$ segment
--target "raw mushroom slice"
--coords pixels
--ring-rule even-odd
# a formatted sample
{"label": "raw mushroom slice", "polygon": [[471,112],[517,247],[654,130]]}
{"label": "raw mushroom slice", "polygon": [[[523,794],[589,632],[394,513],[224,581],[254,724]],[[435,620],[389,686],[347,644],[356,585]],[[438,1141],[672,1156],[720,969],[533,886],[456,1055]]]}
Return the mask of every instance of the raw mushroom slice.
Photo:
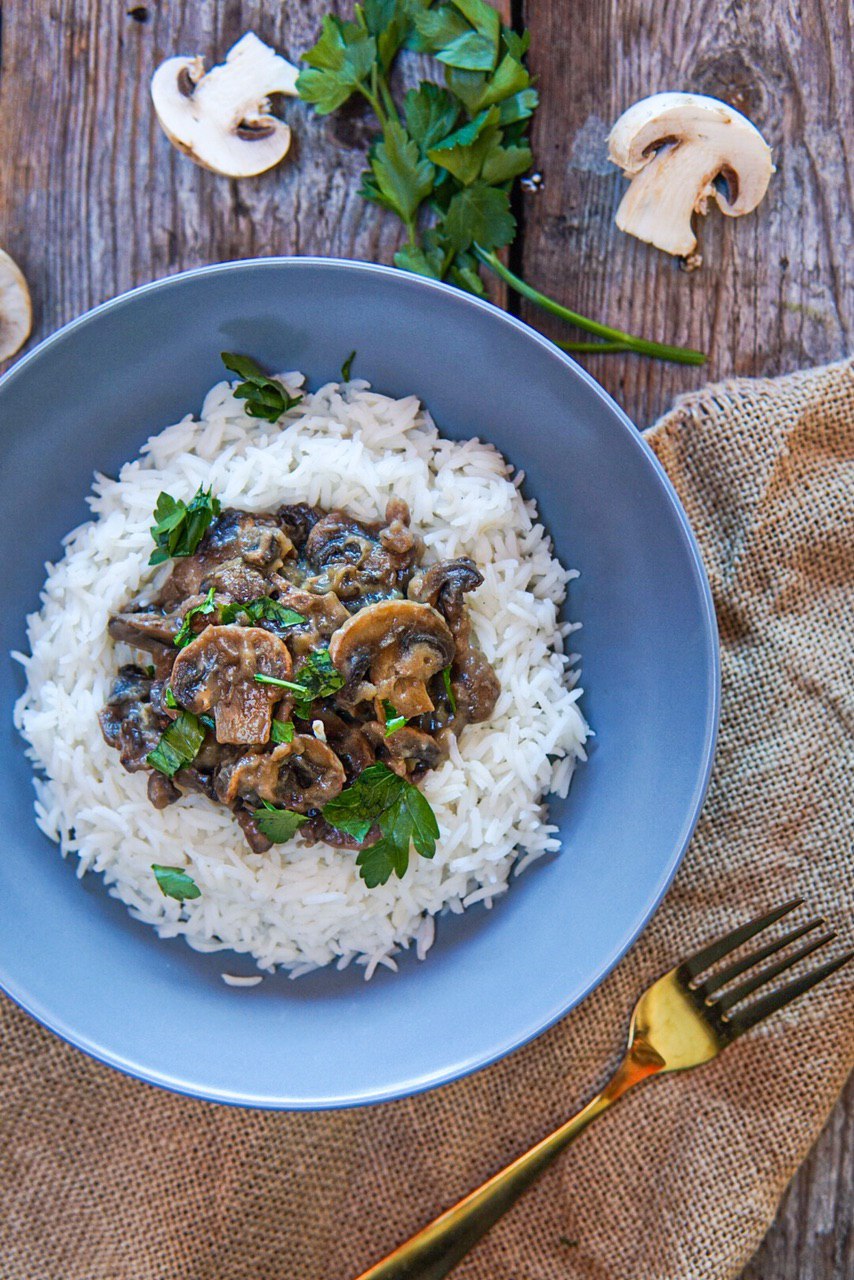
{"label": "raw mushroom slice", "polygon": [[659,93],[634,104],[616,122],[609,137],[609,158],[632,180],[615,216],[618,228],[673,255],[689,257],[698,245],[692,225],[692,214],[706,214],[709,199],[715,200],[724,214],[733,218],[751,212],[762,200],[774,170],[770,149],[756,127],[735,109],[713,98],[685,93]]}
{"label": "raw mushroom slice", "polygon": [[151,81],[151,96],[160,124],[170,141],[200,166],[233,178],[256,176],[279,163],[289,150],[291,139],[290,127],[270,113],[269,95],[275,93],[295,95],[298,69],[250,32],[234,45],[224,62],[206,73],[202,57],[172,57],[160,65]]}
{"label": "raw mushroom slice", "polygon": [[30,294],[25,277],[13,259],[4,251],[0,249],[0,361],[10,358],[21,348],[30,335],[32,324],[32,308]]}

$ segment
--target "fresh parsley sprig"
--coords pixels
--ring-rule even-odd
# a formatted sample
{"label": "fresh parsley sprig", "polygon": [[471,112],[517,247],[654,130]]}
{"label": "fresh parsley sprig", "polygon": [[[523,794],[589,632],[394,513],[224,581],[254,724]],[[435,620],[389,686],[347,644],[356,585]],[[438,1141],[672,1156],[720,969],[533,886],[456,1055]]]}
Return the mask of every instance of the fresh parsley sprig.
{"label": "fresh parsley sprig", "polygon": [[236,386],[233,393],[235,397],[246,401],[245,411],[249,416],[275,422],[287,411],[303,401],[303,395],[291,396],[284,384],[267,376],[256,362],[249,357],[233,353],[222,352],[221,357],[227,369],[244,380]]}
{"label": "fresh parsley sprig", "polygon": [[205,735],[205,726],[200,718],[190,712],[182,711],[163,733],[157,746],[147,755],[146,760],[151,767],[171,778],[180,769],[192,763],[201,748]]}
{"label": "fresh parsley sprig", "polygon": [[[366,0],[354,6],[353,21],[326,14],[318,41],[303,57],[307,66],[296,81],[299,95],[322,115],[336,111],[356,94],[368,101],[381,128],[368,153],[368,168],[362,176],[361,195],[400,219],[408,238],[393,260],[401,268],[436,280],[446,280],[480,297],[486,293],[479,269],[485,267],[526,298],[602,340],[595,343],[561,343],[566,349],[633,352],[690,364],[704,363],[703,353],[657,343],[612,328],[568,310],[505,269],[495,252],[513,243],[517,228],[510,201],[514,182],[531,167],[534,158],[526,136],[540,97],[525,62],[530,36],[503,25],[496,10],[484,0]],[[392,66],[404,48],[433,56],[442,68],[443,83],[427,80],[407,93],[399,110],[391,89]]]}
{"label": "fresh parsley sprig", "polygon": [[327,649],[318,649],[311,652],[306,660],[295,674],[293,680],[285,680],[256,672],[254,679],[260,683],[278,686],[295,693],[294,714],[301,719],[309,719],[313,701],[330,696],[339,691],[345,683],[344,679],[334,666]]}
{"label": "fresh parsley sprig", "polygon": [[152,864],[151,868],[160,889],[164,896],[170,897],[180,902],[201,897],[201,892],[194,880],[183,868],[156,864]]}
{"label": "fresh parsley sprig", "polygon": [[273,843],[285,843],[292,839],[301,826],[307,821],[307,816],[288,809],[280,809],[261,799],[262,807],[254,810],[254,817],[259,830]]}
{"label": "fresh parsley sprig", "polygon": [[323,807],[322,815],[333,827],[352,836],[361,843],[376,824],[380,828],[380,838],[360,851],[356,860],[361,876],[369,889],[385,884],[393,873],[402,878],[408,868],[411,845],[422,856],[428,859],[434,857],[440,832],[432,807],[417,787],[380,762],[370,766],[342,793]]}
{"label": "fresh parsley sprig", "polygon": [[212,489],[205,490],[200,486],[189,504],[164,492],[160,493],[154,512],[155,523],[150,531],[156,547],[149,560],[149,565],[158,565],[172,558],[179,558],[193,555],[213,519],[220,514],[221,506],[219,499],[212,497]]}
{"label": "fresh parsley sprig", "polygon": [[230,602],[223,607],[220,614],[222,624],[231,624],[244,615],[252,625],[262,620],[272,621],[284,629],[307,622],[305,616],[268,596],[264,596],[247,603]]}

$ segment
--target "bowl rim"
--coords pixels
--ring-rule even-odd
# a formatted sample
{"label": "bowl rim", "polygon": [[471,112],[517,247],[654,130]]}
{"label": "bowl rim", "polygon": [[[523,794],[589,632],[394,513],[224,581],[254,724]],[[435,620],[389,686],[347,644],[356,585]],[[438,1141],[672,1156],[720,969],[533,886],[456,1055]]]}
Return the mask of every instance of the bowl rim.
{"label": "bowl rim", "polygon": [[223,1105],[268,1110],[333,1110],[377,1104],[417,1095],[481,1071],[541,1036],[583,1001],[605,980],[645,929],[669,889],[692,838],[709,789],[721,718],[721,670],[719,633],[711,588],[697,541],[675,489],[658,457],[623,409],[586,369],[537,329],[494,304],[448,284],[382,264],[351,259],[310,255],[280,255],[238,259],[203,265],[152,280],[121,293],[85,311],[44,338],[0,376],[0,394],[13,384],[18,374],[81,327],[148,294],[179,287],[187,280],[239,270],[302,266],[343,269],[370,277],[391,277],[491,315],[555,357],[580,379],[616,420],[652,470],[673,513],[690,556],[699,590],[703,628],[709,652],[706,672],[708,709],[703,747],[703,764],[696,781],[690,809],[683,820],[682,833],[652,894],[590,981],[540,1020],[462,1064],[451,1064],[445,1071],[355,1096],[337,1096],[324,1099],[239,1097],[146,1068],[87,1039],[0,976],[0,991],[59,1039],[126,1076],[181,1095]]}

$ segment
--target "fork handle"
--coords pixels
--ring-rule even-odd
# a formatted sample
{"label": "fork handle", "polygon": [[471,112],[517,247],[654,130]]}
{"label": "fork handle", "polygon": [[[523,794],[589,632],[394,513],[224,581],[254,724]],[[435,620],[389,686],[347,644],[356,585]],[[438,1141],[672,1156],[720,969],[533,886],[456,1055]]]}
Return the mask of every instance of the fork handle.
{"label": "fork handle", "polygon": [[660,1069],[658,1065],[636,1060],[631,1053],[623,1061],[606,1088],[560,1127],[429,1224],[384,1259],[363,1273],[357,1280],[441,1280],[461,1260],[582,1130],[607,1109],[630,1087]]}

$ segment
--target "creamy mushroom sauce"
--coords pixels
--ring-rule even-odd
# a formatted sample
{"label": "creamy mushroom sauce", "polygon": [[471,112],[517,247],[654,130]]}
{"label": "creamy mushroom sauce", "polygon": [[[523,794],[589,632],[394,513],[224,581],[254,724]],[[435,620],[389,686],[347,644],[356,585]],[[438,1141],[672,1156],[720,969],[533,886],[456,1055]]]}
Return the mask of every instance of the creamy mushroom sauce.
{"label": "creamy mushroom sauce", "polygon": [[[109,636],[151,656],[149,665],[122,665],[100,720],[103,734],[129,772],[148,771],[148,799],[160,809],[192,791],[231,808],[253,850],[265,853],[271,843],[256,825],[254,812],[263,802],[308,816],[302,836],[355,849],[356,842],[324,821],[319,809],[377,760],[413,782],[447,758],[450,735],[490,717],[501,689],[494,671],[473,641],[464,597],[484,581],[473,561],[465,557],[421,567],[424,548],[404,501],[390,500],[383,522],[363,523],[342,510],[327,511],[299,503],[261,514],[223,508],[193,555],[177,559],[158,593],[135,601],[109,621]],[[167,777],[147,760],[182,710],[203,718],[204,738],[192,762]],[[300,682],[300,673],[319,656],[342,687],[309,703],[296,692],[255,678]],[[292,741],[281,741],[281,725],[292,725]],[[285,609],[303,620],[284,623]],[[272,739],[274,718],[280,733]]]}

